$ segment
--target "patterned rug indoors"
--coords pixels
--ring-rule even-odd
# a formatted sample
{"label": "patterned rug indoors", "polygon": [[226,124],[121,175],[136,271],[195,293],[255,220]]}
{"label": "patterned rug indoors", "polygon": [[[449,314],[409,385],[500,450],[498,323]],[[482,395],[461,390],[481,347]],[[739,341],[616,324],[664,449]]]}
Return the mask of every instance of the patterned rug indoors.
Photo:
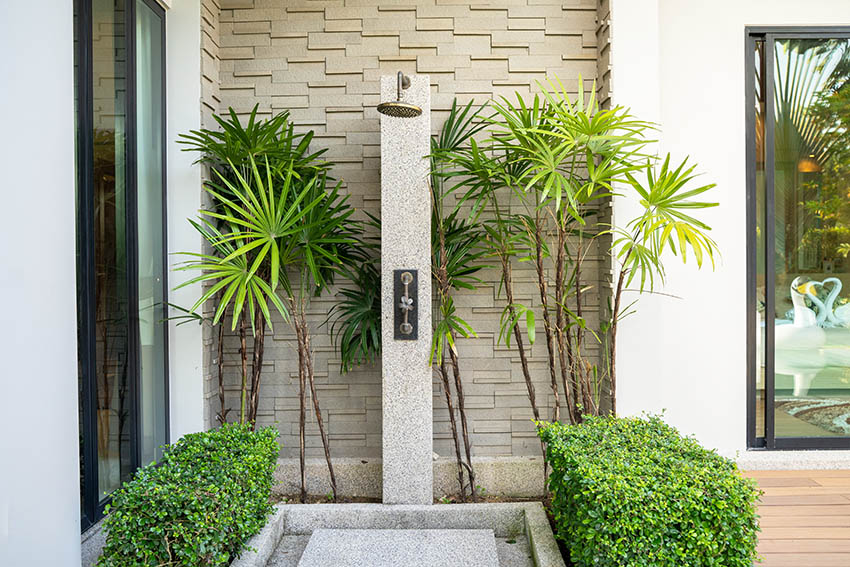
{"label": "patterned rug indoors", "polygon": [[842,435],[850,435],[850,400],[844,399],[781,397],[776,397],[775,408],[801,420],[831,432]]}

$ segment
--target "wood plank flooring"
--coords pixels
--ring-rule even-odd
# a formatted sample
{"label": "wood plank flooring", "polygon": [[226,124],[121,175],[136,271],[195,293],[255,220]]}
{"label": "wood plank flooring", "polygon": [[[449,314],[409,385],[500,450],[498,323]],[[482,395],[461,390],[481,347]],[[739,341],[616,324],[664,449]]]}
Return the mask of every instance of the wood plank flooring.
{"label": "wood plank flooring", "polygon": [[760,565],[764,567],[850,567],[850,470],[809,470],[805,471],[746,471],[746,476],[756,479],[764,493],[759,508],[762,530],[758,551],[764,560]]}

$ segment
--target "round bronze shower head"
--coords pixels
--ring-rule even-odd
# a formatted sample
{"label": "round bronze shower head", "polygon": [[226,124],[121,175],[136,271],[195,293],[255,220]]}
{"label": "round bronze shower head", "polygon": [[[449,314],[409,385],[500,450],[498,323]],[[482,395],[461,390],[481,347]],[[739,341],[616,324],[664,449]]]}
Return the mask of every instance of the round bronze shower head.
{"label": "round bronze shower head", "polygon": [[410,87],[410,79],[400,71],[397,73],[397,100],[380,103],[377,107],[378,112],[388,116],[402,118],[412,118],[422,115],[422,109],[415,105],[407,103],[401,101],[402,95],[402,91]]}
{"label": "round bronze shower head", "polygon": [[377,107],[378,112],[388,116],[402,118],[413,118],[421,115],[422,111],[420,107],[407,103],[395,101],[381,103]]}

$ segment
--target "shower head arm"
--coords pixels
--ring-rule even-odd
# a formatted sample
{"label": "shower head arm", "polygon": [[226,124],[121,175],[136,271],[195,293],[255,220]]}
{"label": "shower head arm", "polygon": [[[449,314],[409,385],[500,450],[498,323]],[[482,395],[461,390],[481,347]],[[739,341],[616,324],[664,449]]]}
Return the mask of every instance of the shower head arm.
{"label": "shower head arm", "polygon": [[376,109],[380,114],[398,118],[412,118],[422,115],[422,109],[418,106],[408,103],[402,101],[402,91],[409,88],[411,84],[410,78],[404,75],[400,70],[397,75],[397,99],[394,101],[390,101],[379,103]]}
{"label": "shower head arm", "polygon": [[405,76],[402,71],[399,71],[397,75],[397,100],[401,102],[401,96],[402,90],[406,90],[410,85],[410,81],[409,77]]}

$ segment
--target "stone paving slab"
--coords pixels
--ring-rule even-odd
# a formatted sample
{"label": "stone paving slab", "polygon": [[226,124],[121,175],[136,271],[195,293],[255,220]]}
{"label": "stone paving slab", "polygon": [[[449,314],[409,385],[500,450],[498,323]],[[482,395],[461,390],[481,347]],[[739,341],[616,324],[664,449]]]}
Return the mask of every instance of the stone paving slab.
{"label": "stone paving slab", "polygon": [[270,558],[266,567],[296,567],[309,541],[311,536],[307,535],[288,536],[284,535],[276,549]]}
{"label": "stone paving slab", "polygon": [[523,537],[518,538],[496,538],[496,545],[499,564],[500,567],[536,567],[534,561],[527,539]]}
{"label": "stone paving slab", "polygon": [[[496,548],[500,567],[535,567],[529,544],[523,536],[518,538],[496,538]],[[297,536],[282,536],[280,543],[268,562],[267,567],[296,567],[310,539],[310,535],[301,535]]]}
{"label": "stone paving slab", "polygon": [[286,533],[290,535],[310,535],[317,529],[481,529],[494,530],[496,537],[513,537],[524,532],[530,513],[538,512],[537,517],[542,517],[545,529],[549,529],[541,503],[478,503],[429,505],[425,506],[368,504],[345,504],[290,505],[286,523]]}
{"label": "stone paving slab", "polygon": [[444,529],[422,530],[319,529],[314,531],[297,567],[449,567],[499,567],[493,530],[460,530]]}

